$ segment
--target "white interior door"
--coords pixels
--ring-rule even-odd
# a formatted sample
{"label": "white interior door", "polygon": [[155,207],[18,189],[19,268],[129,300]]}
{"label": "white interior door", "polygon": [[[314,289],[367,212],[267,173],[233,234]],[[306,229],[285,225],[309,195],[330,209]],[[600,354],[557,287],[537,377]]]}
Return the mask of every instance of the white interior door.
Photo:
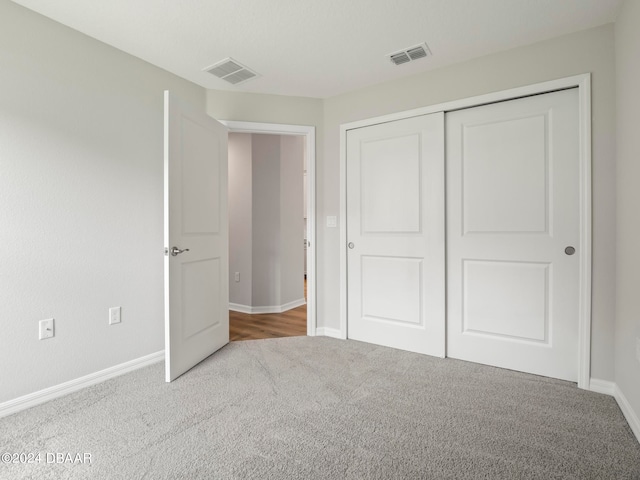
{"label": "white interior door", "polygon": [[348,293],[348,338],[431,355],[444,356],[445,333],[444,172],[444,113],[436,113],[417,117],[350,130],[347,135],[347,223],[348,261],[347,283]]}
{"label": "white interior door", "polygon": [[452,112],[446,115],[447,172],[447,356],[460,359],[573,381],[577,380],[578,362],[579,254],[570,255],[579,248],[579,147],[578,90],[572,89]]}
{"label": "white interior door", "polygon": [[164,147],[165,189],[165,373],[166,381],[171,381],[229,342],[228,293],[227,153],[227,128],[203,112],[192,109],[165,91],[165,143]]}

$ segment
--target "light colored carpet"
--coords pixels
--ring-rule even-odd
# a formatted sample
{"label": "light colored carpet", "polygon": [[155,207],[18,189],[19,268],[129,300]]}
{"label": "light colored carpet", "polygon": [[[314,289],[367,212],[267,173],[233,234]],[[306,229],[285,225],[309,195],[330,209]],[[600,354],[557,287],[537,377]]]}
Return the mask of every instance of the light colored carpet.
{"label": "light colored carpet", "polygon": [[232,343],[171,384],[164,384],[162,363],[146,368],[0,420],[0,452],[34,452],[91,453],[92,464],[0,464],[0,479],[36,478],[41,479],[444,479],[640,479],[640,449],[613,398],[577,389],[574,384],[455,360],[443,360],[362,343],[319,337],[295,337]]}

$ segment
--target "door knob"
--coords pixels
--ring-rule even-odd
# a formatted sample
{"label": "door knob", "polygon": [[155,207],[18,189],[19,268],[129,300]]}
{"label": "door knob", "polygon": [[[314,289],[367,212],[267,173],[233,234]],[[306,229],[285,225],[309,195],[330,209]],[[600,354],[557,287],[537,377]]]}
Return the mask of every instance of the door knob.
{"label": "door knob", "polygon": [[348,248],[351,249],[353,249],[355,246],[353,242],[349,242],[348,244]]}
{"label": "door knob", "polygon": [[186,251],[189,251],[189,249],[179,249],[178,247],[174,246],[173,245],[170,252],[172,256],[176,256]]}
{"label": "door knob", "polygon": [[576,251],[574,247],[570,246],[569,246],[564,249],[566,255],[573,255],[575,252]]}

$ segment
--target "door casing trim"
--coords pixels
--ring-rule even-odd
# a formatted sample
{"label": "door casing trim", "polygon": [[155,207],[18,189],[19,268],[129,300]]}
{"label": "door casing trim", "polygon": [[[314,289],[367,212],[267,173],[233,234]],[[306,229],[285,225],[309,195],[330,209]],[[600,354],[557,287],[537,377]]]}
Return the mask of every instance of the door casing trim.
{"label": "door casing trim", "polygon": [[218,120],[228,127],[230,133],[257,133],[277,135],[292,135],[303,136],[305,140],[307,168],[307,181],[308,185],[307,196],[307,239],[308,243],[307,250],[307,336],[316,336],[316,304],[317,281],[316,271],[316,195],[315,179],[316,171],[316,135],[314,126],[263,123],[227,120]]}
{"label": "door casing trim", "polygon": [[579,106],[579,160],[580,224],[579,257],[580,268],[579,279],[579,315],[578,362],[578,388],[589,389],[591,358],[591,307],[592,285],[592,186],[591,168],[592,164],[591,139],[591,73],[583,74],[453,101],[347,123],[340,125],[340,273],[340,338],[347,339],[347,239],[346,198],[346,138],[348,130],[439,112],[447,112],[499,102],[571,88],[578,88]]}

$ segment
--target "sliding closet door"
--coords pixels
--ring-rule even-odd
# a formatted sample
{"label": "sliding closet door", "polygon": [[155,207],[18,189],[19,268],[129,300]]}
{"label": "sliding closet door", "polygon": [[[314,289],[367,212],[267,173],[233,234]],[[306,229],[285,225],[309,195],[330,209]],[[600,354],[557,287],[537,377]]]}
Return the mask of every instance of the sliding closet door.
{"label": "sliding closet door", "polygon": [[579,151],[578,90],[572,89],[452,112],[446,115],[447,198],[447,355],[455,358],[573,381],[577,381],[578,361],[579,262]]}
{"label": "sliding closet door", "polygon": [[444,205],[444,113],[437,113],[351,130],[347,134],[347,235],[348,281],[348,338],[431,355],[444,356],[445,302]]}

